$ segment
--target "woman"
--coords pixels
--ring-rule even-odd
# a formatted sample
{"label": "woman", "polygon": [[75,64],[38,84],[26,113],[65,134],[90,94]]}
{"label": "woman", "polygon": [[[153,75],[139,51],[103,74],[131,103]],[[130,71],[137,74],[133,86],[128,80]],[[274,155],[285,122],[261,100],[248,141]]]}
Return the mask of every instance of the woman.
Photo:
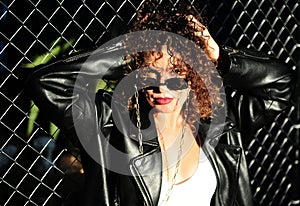
{"label": "woman", "polygon": [[[150,118],[153,122],[153,128],[157,137],[161,152],[162,164],[162,177],[161,188],[158,205],[183,205],[181,204],[195,205],[201,198],[201,204],[208,205],[216,187],[216,179],[211,164],[206,160],[206,156],[201,147],[202,138],[198,132],[199,119],[207,119],[211,112],[211,99],[213,94],[208,92],[198,74],[188,65],[179,59],[169,54],[171,45],[162,45],[162,52],[144,52],[142,61],[144,67],[139,69],[139,74],[138,79],[141,85],[142,90],[139,95],[139,99],[134,102],[134,105],[141,101],[146,100],[144,104],[138,103],[142,113],[150,114]],[[151,112],[147,111],[145,104],[150,105]],[[200,99],[202,104],[197,104]],[[145,121],[141,121],[142,126]],[[198,186],[203,184],[203,188]],[[207,104],[202,103],[207,102]]]}
{"label": "woman", "polygon": [[[34,72],[28,82],[28,90],[38,107],[49,114],[49,119],[61,128],[70,137],[79,137],[82,147],[81,154],[85,177],[84,195],[81,205],[123,205],[127,206],[154,205],[243,205],[248,206],[252,205],[252,199],[242,140],[252,137],[254,131],[271,121],[274,116],[288,105],[292,89],[292,70],[283,65],[273,58],[252,52],[231,49],[227,47],[219,48],[205,27],[200,23],[201,19],[193,9],[179,6],[180,10],[164,8],[149,12],[146,4],[138,14],[137,19],[130,28],[131,35],[142,29],[147,33],[138,33],[140,38],[127,38],[97,51],[73,56],[44,67]],[[93,99],[95,80],[100,78],[120,81],[113,95],[100,89]],[[158,42],[152,50],[144,50],[146,44],[153,44],[148,35],[151,30],[162,30],[168,32],[158,35]],[[177,35],[173,39],[168,31],[195,42],[199,52],[195,54],[190,46],[185,45],[189,41],[180,41]],[[218,80],[220,72],[225,87],[226,97]],[[124,47],[128,51],[125,57],[121,51]],[[201,48],[206,52],[204,56]],[[143,45],[138,39],[143,40]]]}

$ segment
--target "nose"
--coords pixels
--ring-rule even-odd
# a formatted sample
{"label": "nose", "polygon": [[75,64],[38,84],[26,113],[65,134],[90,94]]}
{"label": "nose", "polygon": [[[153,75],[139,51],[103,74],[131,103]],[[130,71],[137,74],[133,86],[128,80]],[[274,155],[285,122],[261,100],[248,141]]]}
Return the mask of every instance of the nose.
{"label": "nose", "polygon": [[160,83],[158,86],[153,88],[153,92],[158,93],[162,93],[167,91],[168,89],[166,85],[164,84],[166,83]]}

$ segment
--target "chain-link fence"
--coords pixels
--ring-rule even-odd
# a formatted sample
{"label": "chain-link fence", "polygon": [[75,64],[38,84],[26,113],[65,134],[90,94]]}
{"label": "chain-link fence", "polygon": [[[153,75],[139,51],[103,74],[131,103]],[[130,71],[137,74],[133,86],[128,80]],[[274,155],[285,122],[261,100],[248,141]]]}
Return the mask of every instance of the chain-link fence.
{"label": "chain-link fence", "polygon": [[[47,121],[47,117],[38,110],[23,91],[26,77],[34,70],[36,65],[49,63],[59,57],[80,50],[93,48],[120,34],[134,16],[142,1],[132,0],[117,0],[113,1],[85,0],[70,1],[64,0],[0,0],[0,7],[0,135],[0,205],[69,205],[76,201],[76,196],[80,195],[80,190],[83,180],[82,170],[76,144],[66,138],[52,123]],[[241,47],[252,48],[274,55],[295,69],[300,61],[299,47],[300,43],[300,4],[298,0],[267,0],[263,1],[255,0],[220,0],[190,1],[208,20],[208,26],[211,33],[219,44],[226,44],[233,47]],[[254,139],[248,144],[246,153],[250,170],[252,188],[255,201],[257,205],[300,205],[299,133],[300,122],[299,93],[297,89],[293,105],[279,115],[271,125],[267,125],[258,131]],[[175,6],[179,1],[173,0]]]}

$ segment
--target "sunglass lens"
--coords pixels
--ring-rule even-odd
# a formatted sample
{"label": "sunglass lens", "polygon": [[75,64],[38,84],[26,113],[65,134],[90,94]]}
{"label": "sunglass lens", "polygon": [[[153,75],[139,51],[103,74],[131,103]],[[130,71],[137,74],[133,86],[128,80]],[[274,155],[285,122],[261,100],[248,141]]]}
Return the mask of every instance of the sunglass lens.
{"label": "sunglass lens", "polygon": [[171,90],[180,90],[188,88],[188,85],[186,81],[184,80],[186,79],[180,78],[171,78],[167,80],[166,81],[166,86]]}
{"label": "sunglass lens", "polygon": [[142,88],[149,89],[153,89],[157,88],[161,85],[166,85],[168,89],[173,90],[180,90],[188,88],[188,85],[185,79],[181,78],[171,78],[166,80],[165,83],[162,84],[157,81],[157,79],[152,78],[148,78],[143,80],[140,82]]}

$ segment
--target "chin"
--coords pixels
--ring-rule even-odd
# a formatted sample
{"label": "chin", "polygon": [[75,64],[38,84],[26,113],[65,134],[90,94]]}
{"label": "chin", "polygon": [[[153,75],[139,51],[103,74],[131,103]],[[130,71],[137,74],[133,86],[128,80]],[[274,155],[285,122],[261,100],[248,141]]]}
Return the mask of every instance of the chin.
{"label": "chin", "polygon": [[174,109],[169,108],[155,107],[156,111],[162,113],[170,113],[174,112]]}
{"label": "chin", "polygon": [[165,113],[171,113],[177,110],[175,109],[177,108],[176,104],[170,103],[171,104],[159,105],[155,105],[154,107],[158,112]]}
{"label": "chin", "polygon": [[148,102],[152,108],[156,110],[157,112],[166,113],[170,113],[174,112],[178,109],[181,109],[178,106],[177,101],[173,101],[167,104],[157,104],[152,101],[148,101]]}

